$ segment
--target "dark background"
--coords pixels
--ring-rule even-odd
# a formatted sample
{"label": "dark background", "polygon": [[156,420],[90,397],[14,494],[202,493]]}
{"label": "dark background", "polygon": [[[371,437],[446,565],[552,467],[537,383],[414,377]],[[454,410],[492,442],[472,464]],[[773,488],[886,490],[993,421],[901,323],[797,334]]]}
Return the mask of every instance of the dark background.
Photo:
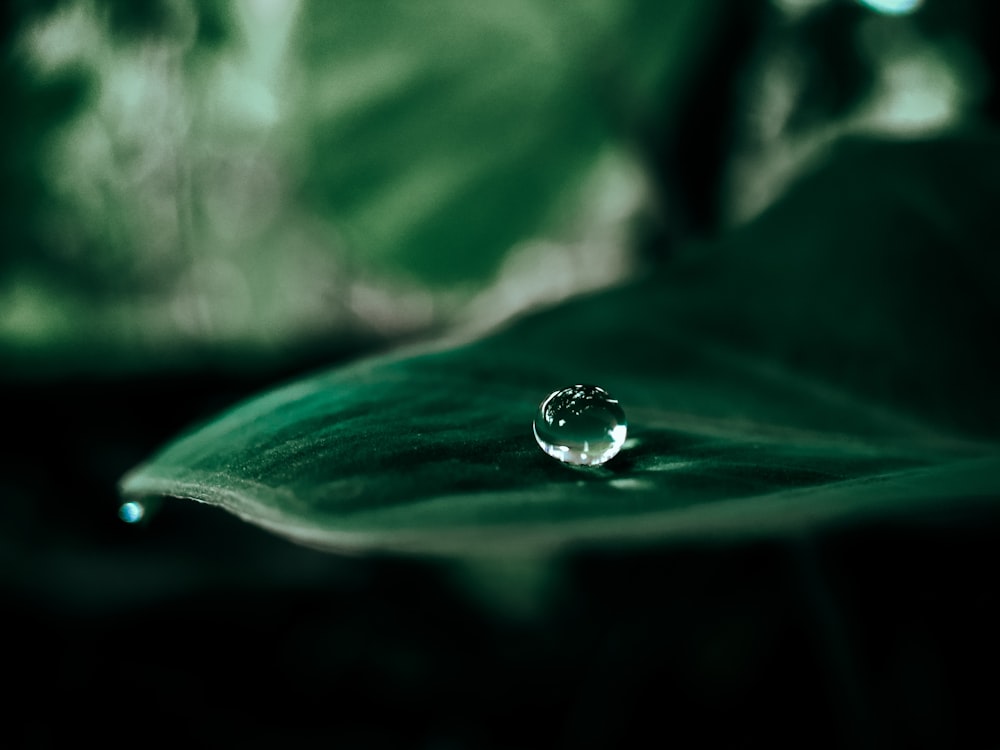
{"label": "dark background", "polygon": [[[8,339],[2,383],[7,437],[0,466],[0,586],[4,643],[2,716],[11,747],[64,747],[74,743],[296,746],[453,748],[681,746],[991,747],[997,745],[999,515],[980,510],[837,528],[805,540],[573,553],[561,560],[551,595],[539,612],[507,611],[476,596],[448,561],[386,557],[342,557],[300,548],[214,509],[171,499],[136,527],[118,520],[117,479],[186,426],[272,384],[398,342],[366,330],[303,336],[272,358],[220,356],[210,342],[196,341],[181,358],[148,366],[93,366],[101,345],[30,349]],[[723,3],[701,39],[702,54],[685,78],[676,118],[651,111],[631,133],[656,177],[670,218],[642,235],[645,263],[667,263],[675,243],[724,232],[721,185],[741,138],[748,72],[779,42],[796,45],[812,85],[794,127],[836,118],[872,86],[872,74],[853,52],[854,30],[870,11],[854,3],[831,3],[794,25],[780,23],[765,4]],[[80,105],[73,80],[34,86],[9,53],[24,27],[59,3],[17,3],[4,6],[4,94],[10,103],[5,128],[5,267],[34,262],[86,290],[104,288],[77,267],[53,269],[23,219],[51,199],[37,174],[44,133]],[[931,40],[962,40],[977,57],[981,79],[965,117],[992,128],[997,122],[995,11],[984,4],[927,1],[914,20]],[[108,3],[127,34],[158,33],[154,20],[127,3]]]}

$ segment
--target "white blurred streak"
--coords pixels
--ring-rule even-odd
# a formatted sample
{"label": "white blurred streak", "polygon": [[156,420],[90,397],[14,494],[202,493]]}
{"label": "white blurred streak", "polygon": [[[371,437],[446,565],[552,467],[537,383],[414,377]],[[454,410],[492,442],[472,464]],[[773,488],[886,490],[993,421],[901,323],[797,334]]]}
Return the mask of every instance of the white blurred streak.
{"label": "white blurred streak", "polygon": [[958,40],[946,47],[924,38],[909,18],[870,17],[858,30],[857,41],[859,52],[868,58],[874,71],[874,85],[870,93],[851,110],[837,119],[824,119],[821,124],[793,129],[787,124],[807,83],[801,76],[802,65],[792,47],[777,45],[748,83],[747,126],[746,142],[731,163],[725,198],[727,222],[733,225],[749,221],[770,206],[796,178],[822,159],[837,140],[856,134],[902,139],[920,138],[942,133],[958,124],[982,95],[982,64]]}
{"label": "white blurred streak", "polygon": [[357,326],[362,329],[367,328],[378,334],[389,336],[408,334],[420,331],[431,325],[435,319],[435,303],[431,294],[417,285],[408,286],[398,282],[387,282],[383,280],[354,280],[351,284],[348,296],[348,306],[357,319]]}
{"label": "white blurred streak", "polygon": [[772,4],[789,19],[797,19],[808,14],[829,2],[829,0],[772,0]]}
{"label": "white blurred streak", "polygon": [[256,76],[261,80],[274,82],[283,69],[291,33],[300,7],[300,0],[244,0],[233,4],[233,8],[237,15],[246,43],[246,49],[252,51],[247,57],[247,64],[254,68]]}
{"label": "white blurred streak", "polygon": [[904,15],[916,11],[922,4],[922,0],[858,0],[861,4],[876,12],[888,15]]}
{"label": "white blurred streak", "polygon": [[93,56],[102,44],[102,29],[90,3],[80,2],[65,5],[27,29],[20,41],[20,51],[36,75],[49,75],[60,72]]}
{"label": "white blurred streak", "polygon": [[652,181],[636,157],[620,148],[608,147],[600,157],[586,179],[577,204],[564,207],[564,235],[544,236],[530,240],[511,249],[493,283],[478,295],[468,307],[462,333],[472,335],[488,330],[518,313],[562,300],[572,295],[607,287],[624,280],[636,270],[637,261],[633,253],[636,225],[652,216],[654,203]]}
{"label": "white blurred streak", "polygon": [[981,93],[981,77],[977,61],[971,58],[971,51],[959,44],[949,46],[933,45],[924,40],[910,20],[874,18],[861,28],[860,41],[861,50],[875,63],[877,74],[875,90],[858,112],[859,128],[896,134],[902,137],[916,137],[941,132],[957,122],[961,115],[972,107]]}

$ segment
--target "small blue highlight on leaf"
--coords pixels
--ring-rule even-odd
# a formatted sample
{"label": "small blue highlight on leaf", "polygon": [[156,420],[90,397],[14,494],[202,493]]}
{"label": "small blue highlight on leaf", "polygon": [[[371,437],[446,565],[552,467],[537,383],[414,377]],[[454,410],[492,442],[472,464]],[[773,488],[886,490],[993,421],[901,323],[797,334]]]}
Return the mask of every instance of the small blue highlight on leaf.
{"label": "small blue highlight on leaf", "polygon": [[145,516],[145,509],[143,505],[134,501],[130,501],[121,505],[118,512],[119,518],[126,523],[130,524],[134,524],[140,521]]}
{"label": "small blue highlight on leaf", "polygon": [[859,0],[862,4],[877,12],[887,15],[902,15],[910,13],[918,9],[922,5],[922,0]]}

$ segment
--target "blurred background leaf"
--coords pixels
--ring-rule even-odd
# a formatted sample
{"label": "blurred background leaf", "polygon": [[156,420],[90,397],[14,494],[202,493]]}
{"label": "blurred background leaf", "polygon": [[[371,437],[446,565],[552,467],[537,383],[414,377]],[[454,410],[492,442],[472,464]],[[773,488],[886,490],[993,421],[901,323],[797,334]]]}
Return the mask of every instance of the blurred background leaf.
{"label": "blurred background leaf", "polygon": [[460,326],[483,330],[519,311],[622,280],[669,252],[674,240],[715,233],[754,217],[843,136],[874,133],[907,140],[937,134],[995,115],[988,9],[974,2],[893,7],[849,2],[702,3],[592,2],[559,7],[527,0],[487,9],[441,0],[430,5],[298,2],[120,2],[109,0],[14,2],[7,11],[4,88],[18,115],[7,122],[3,221],[10,239],[0,259],[0,346],[12,370],[30,373],[257,366],[311,360]]}
{"label": "blurred background leaf", "polygon": [[356,338],[370,343],[455,323],[488,325],[532,303],[615,282],[634,268],[633,237],[652,209],[649,175],[633,143],[637,130],[671,110],[686,67],[699,56],[695,33],[715,22],[704,4],[692,2],[620,4],[602,1],[563,7],[521,1],[496,9],[442,1],[430,5],[300,2],[129,4],[80,0],[23,10],[11,46],[6,83],[39,110],[9,150],[26,164],[9,186],[28,206],[10,203],[6,215],[20,238],[4,256],[2,345],[25,370],[175,367],[202,360],[273,361],[315,346],[331,351]]}

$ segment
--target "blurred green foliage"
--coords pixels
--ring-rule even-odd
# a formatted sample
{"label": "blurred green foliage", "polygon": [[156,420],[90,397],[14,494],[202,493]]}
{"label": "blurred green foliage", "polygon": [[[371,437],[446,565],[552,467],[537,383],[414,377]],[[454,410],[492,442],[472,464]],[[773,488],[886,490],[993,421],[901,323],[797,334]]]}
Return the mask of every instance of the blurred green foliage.
{"label": "blurred green foliage", "polygon": [[12,114],[5,119],[2,224],[9,238],[0,257],[0,346],[12,372],[113,371],[296,360],[311,349],[333,353],[354,338],[369,344],[462,325],[482,328],[528,307],[624,280],[651,258],[663,260],[673,240],[719,233],[758,214],[843,136],[865,134],[917,139],[983,120],[995,110],[988,10],[973,2],[917,4],[910,14],[889,15],[857,2],[785,0],[744,4],[597,0],[569,5],[520,0],[496,8],[442,0],[430,4],[342,2],[47,0],[11,3],[5,11],[1,88]]}
{"label": "blurred green foliage", "polygon": [[[542,296],[610,283],[628,271],[631,223],[650,204],[642,165],[628,143],[637,125],[661,114],[698,49],[685,40],[712,21],[699,3],[593,3],[556,8],[533,2],[507,3],[500,9],[445,2],[424,5],[347,2],[136,3],[64,0],[13,13],[5,85],[31,105],[18,110],[9,147],[7,186],[17,200],[5,206],[5,221],[18,229],[5,255],[0,343],[24,369],[180,366],[211,351],[281,357],[285,349],[348,335],[392,336],[468,319],[467,303],[501,276],[503,259],[526,242],[536,258],[548,245],[562,246],[581,270],[560,281],[536,279]],[[481,316],[488,321],[526,304],[515,300]],[[522,267],[518,280],[533,283]]]}

